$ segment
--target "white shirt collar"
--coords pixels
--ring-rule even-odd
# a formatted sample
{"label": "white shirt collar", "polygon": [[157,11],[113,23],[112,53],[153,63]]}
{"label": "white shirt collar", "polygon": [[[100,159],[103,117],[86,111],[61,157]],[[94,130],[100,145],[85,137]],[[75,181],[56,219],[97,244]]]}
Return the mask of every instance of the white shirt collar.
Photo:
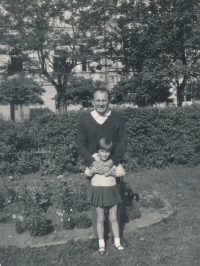
{"label": "white shirt collar", "polygon": [[96,110],[94,110],[90,113],[92,114],[93,118],[102,117],[106,117],[110,116],[111,112],[109,109],[106,113],[106,114],[103,115],[103,116],[99,114]]}

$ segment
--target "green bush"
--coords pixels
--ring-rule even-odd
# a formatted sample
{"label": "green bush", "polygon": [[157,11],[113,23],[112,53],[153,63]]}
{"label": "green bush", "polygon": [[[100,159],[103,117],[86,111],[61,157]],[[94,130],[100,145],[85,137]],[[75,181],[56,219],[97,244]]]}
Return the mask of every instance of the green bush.
{"label": "green bush", "polygon": [[65,185],[64,186],[62,182],[58,189],[57,204],[59,209],[64,210],[66,214],[77,213],[83,212],[88,210],[89,208],[89,202],[87,198],[88,197],[86,184],[84,179],[81,183],[81,180],[71,180],[70,183],[65,183]]}
{"label": "green bush", "polygon": [[133,201],[131,205],[126,207],[126,212],[128,220],[131,220],[136,219],[141,217],[141,212],[139,206],[139,204],[135,201]]}
{"label": "green bush", "polygon": [[160,209],[165,207],[165,203],[161,196],[160,195],[160,194],[154,191],[153,194],[150,195],[145,191],[144,190],[141,201],[141,205],[146,208],[150,208],[151,207],[156,209]]}
{"label": "green bush", "polygon": [[83,229],[88,228],[92,225],[92,223],[91,218],[87,215],[89,214],[83,213],[71,213],[73,214],[65,215],[63,218],[63,229],[67,230],[71,230],[75,228],[75,227]]}
{"label": "green bush", "polygon": [[27,225],[26,221],[23,221],[17,220],[15,225],[17,233],[20,234],[25,233],[23,232],[27,231]]}
{"label": "green bush", "polygon": [[76,218],[76,227],[79,228],[83,229],[85,228],[89,228],[92,224],[91,218],[86,214],[85,213],[81,213],[77,215]]}
{"label": "green bush", "polygon": [[45,216],[39,215],[41,216],[35,215],[37,216],[31,216],[23,220],[17,220],[15,226],[16,224],[16,230],[18,234],[21,234],[27,231],[31,234],[30,235],[34,237],[39,236],[43,236],[49,234],[54,231],[55,226],[53,224],[51,220],[46,218]]}
{"label": "green bush", "polygon": [[125,163],[128,170],[136,170],[141,167],[151,168],[152,167],[161,168],[173,163],[174,164],[186,164],[190,166],[196,165],[200,163],[200,106],[194,106],[179,108],[166,108],[160,110],[156,108],[125,109],[123,113],[126,120],[128,135],[128,151],[125,157]]}
{"label": "green bush", "polygon": [[34,216],[32,217],[28,217],[30,218],[26,220],[26,226],[27,230],[30,234],[30,235],[35,237],[36,236],[43,236],[49,234],[54,231],[54,225],[53,225],[51,220],[46,218],[45,216]]}
{"label": "green bush", "polygon": [[[38,114],[35,118],[29,121],[20,122],[6,121],[0,118],[0,144],[1,148],[0,157],[0,174],[11,174],[18,173],[25,174],[38,171],[51,173],[62,174],[66,171],[76,173],[84,170],[83,160],[79,156],[76,142],[77,126],[77,122],[79,118],[85,111],[78,111],[76,112],[69,112],[62,114],[58,114],[47,112],[41,115]],[[124,164],[127,171],[136,171],[141,168],[162,168],[172,164],[179,164],[193,166],[200,163],[200,106],[193,105],[188,107],[178,108],[175,107],[160,109],[152,107],[133,109],[131,108],[115,110],[121,112],[126,121],[128,137],[128,147],[127,152],[124,157]],[[40,148],[49,152],[47,153],[36,153]]]}
{"label": "green bush", "polygon": [[71,230],[75,228],[76,224],[76,217],[72,214],[70,215],[65,215],[63,218],[63,229],[67,230]]}

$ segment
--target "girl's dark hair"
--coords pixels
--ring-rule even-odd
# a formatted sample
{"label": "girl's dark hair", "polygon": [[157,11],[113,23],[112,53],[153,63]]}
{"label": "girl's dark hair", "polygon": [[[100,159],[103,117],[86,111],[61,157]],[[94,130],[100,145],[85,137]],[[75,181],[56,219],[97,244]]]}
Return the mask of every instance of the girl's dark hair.
{"label": "girl's dark hair", "polygon": [[112,154],[113,150],[113,145],[112,141],[108,138],[102,138],[98,141],[97,146],[97,150],[101,149],[103,150],[110,151]]}

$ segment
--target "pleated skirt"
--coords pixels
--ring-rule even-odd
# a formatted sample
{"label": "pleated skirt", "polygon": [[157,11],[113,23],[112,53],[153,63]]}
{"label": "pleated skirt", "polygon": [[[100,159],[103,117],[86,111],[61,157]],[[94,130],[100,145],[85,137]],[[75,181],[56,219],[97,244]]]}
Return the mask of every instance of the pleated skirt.
{"label": "pleated skirt", "polygon": [[90,196],[90,200],[91,206],[96,207],[110,207],[122,202],[122,200],[120,194],[116,185],[108,187],[97,186],[93,186],[91,187]]}

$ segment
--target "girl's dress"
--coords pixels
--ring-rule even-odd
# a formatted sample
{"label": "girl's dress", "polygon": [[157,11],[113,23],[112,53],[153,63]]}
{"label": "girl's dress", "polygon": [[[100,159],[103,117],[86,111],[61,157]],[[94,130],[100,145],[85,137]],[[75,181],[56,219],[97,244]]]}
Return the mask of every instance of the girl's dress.
{"label": "girl's dress", "polygon": [[[121,202],[122,202],[122,200],[116,184],[116,178],[112,176],[107,177],[104,175],[95,174],[91,179],[91,189],[89,194],[89,198],[91,203],[91,206],[98,207],[108,207],[113,206]],[[117,177],[121,177],[125,175],[126,173],[121,164],[117,165],[119,166],[113,166],[114,171],[115,169],[116,175]],[[97,161],[98,159],[98,154],[94,154],[93,156]]]}

